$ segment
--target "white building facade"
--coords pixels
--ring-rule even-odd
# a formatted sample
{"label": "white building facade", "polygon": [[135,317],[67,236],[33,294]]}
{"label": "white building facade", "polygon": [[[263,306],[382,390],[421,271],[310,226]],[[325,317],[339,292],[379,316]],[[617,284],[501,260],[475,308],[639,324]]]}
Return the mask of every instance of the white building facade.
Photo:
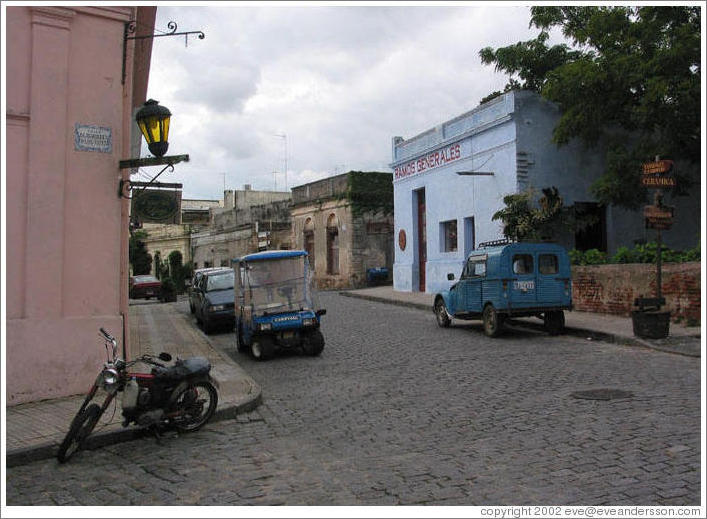
{"label": "white building facade", "polygon": [[[575,247],[583,250],[594,248],[613,254],[619,246],[654,240],[653,231],[646,231],[641,211],[629,211],[612,206],[599,206],[591,194],[590,187],[603,171],[606,150],[601,146],[590,149],[575,140],[559,148],[552,141],[552,132],[560,116],[558,108],[535,93],[527,91],[511,91],[410,139],[393,137],[391,167],[394,172],[395,240],[394,290],[436,292],[450,287],[447,273],[459,275],[465,257],[481,243],[504,238],[501,221],[492,221],[493,214],[504,207],[503,196],[532,189],[538,197],[543,188],[557,186],[565,204],[597,215],[597,225],[581,234],[563,236],[558,243],[569,249]],[[700,230],[700,200],[698,195],[672,200],[676,207],[675,228],[681,232],[664,233],[664,243],[673,248],[693,247]]]}

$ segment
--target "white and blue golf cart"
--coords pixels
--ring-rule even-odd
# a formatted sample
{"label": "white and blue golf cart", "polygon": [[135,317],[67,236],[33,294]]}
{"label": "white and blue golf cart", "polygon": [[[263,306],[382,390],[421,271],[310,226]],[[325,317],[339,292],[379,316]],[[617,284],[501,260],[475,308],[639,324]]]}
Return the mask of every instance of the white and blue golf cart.
{"label": "white and blue golf cart", "polygon": [[307,355],[318,356],[324,348],[324,338],[320,330],[320,319],[327,311],[318,307],[318,299],[312,285],[312,276],[309,268],[307,252],[302,250],[270,250],[251,254],[231,260],[235,273],[235,328],[236,346],[239,352],[249,352],[256,360],[267,360],[280,350],[300,349]]}

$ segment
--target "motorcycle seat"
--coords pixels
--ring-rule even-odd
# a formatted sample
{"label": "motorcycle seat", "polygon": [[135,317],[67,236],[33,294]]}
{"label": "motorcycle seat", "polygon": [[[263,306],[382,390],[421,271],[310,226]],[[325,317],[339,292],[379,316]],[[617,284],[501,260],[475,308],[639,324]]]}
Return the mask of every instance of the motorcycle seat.
{"label": "motorcycle seat", "polygon": [[157,379],[178,381],[186,378],[206,375],[210,372],[211,366],[209,360],[203,357],[193,357],[182,360],[178,360],[174,366],[166,367],[156,367],[152,369]]}

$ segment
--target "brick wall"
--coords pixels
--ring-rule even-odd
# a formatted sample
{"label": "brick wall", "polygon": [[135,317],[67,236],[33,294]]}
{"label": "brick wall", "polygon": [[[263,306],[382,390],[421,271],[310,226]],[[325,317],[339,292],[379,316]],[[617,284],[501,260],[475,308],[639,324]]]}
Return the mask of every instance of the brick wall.
{"label": "brick wall", "polygon": [[[576,310],[628,316],[633,308],[634,299],[640,297],[656,297],[656,266],[651,264],[614,264],[616,265],[572,266],[573,290],[573,303]],[[693,320],[699,322],[701,315],[701,267],[699,262],[664,264],[662,270],[662,287],[667,307],[671,312],[671,320]]]}

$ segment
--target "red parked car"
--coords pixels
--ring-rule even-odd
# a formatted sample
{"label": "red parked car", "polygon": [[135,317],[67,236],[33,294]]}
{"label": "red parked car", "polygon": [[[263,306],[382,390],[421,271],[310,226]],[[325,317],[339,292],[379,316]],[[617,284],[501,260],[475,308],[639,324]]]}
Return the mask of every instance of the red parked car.
{"label": "red parked car", "polygon": [[161,281],[151,275],[139,275],[130,277],[129,290],[129,297],[132,299],[141,299],[139,298],[149,299],[152,297],[159,297],[161,290]]}

